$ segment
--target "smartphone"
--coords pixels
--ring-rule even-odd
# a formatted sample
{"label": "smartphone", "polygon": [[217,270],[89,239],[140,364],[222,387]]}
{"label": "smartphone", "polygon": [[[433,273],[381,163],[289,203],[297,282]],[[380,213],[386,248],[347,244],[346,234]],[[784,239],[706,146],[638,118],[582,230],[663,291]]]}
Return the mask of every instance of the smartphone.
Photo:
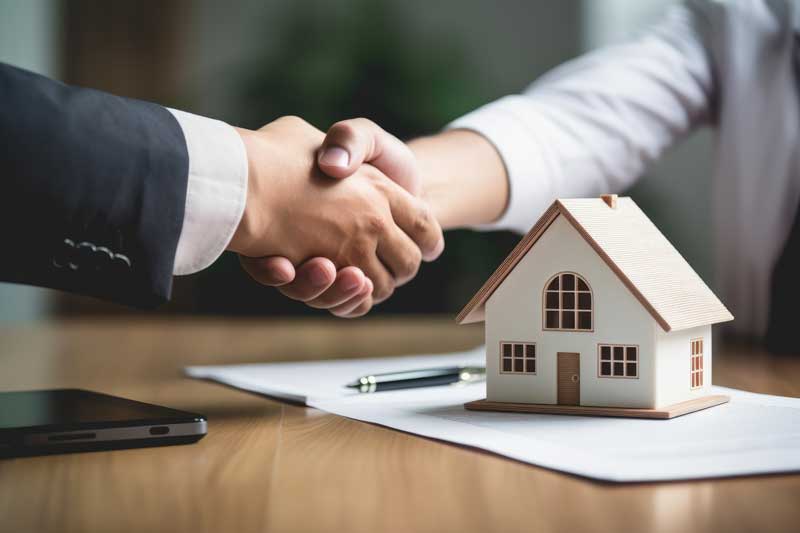
{"label": "smartphone", "polygon": [[207,419],[201,415],[80,389],[56,389],[50,390],[0,392],[0,456],[6,457],[181,444],[194,443],[207,433]]}

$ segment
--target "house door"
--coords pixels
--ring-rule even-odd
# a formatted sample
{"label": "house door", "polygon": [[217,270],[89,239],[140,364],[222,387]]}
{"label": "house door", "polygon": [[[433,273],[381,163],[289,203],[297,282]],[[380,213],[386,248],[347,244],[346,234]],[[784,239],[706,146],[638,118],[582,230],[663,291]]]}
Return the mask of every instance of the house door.
{"label": "house door", "polygon": [[560,405],[579,405],[580,401],[580,359],[578,353],[571,353],[557,352],[557,403]]}

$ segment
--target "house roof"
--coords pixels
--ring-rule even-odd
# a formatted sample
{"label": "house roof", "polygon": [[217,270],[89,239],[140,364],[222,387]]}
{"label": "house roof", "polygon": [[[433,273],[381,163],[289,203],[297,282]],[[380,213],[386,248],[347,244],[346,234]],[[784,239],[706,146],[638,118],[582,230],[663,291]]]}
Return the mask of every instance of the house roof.
{"label": "house roof", "polygon": [[460,324],[484,321],[485,303],[556,218],[562,216],[569,221],[666,332],[733,320],[731,314],[674,247],[629,197],[618,198],[613,208],[602,198],[580,199],[559,199],[552,204],[459,314],[456,321]]}

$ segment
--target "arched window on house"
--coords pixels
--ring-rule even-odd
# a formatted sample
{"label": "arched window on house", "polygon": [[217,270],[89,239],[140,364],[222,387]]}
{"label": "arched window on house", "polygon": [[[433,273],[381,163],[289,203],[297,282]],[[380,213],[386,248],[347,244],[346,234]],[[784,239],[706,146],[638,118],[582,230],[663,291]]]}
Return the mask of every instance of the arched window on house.
{"label": "arched window on house", "polygon": [[593,299],[591,289],[586,280],[578,274],[570,272],[561,272],[552,277],[546,284],[543,297],[544,325],[544,330],[575,331],[592,331],[594,322],[593,309]]}

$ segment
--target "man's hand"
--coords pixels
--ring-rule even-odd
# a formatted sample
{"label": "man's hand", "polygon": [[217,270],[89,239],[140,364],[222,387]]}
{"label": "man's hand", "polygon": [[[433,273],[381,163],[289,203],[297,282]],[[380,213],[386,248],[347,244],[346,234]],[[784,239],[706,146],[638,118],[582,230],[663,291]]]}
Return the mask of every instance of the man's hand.
{"label": "man's hand", "polygon": [[[327,308],[339,316],[357,316],[369,310],[372,304],[388,298],[396,287],[410,280],[416,273],[421,259],[434,260],[444,248],[441,229],[425,203],[412,195],[371,165],[360,166],[347,180],[335,181],[322,174],[316,166],[315,155],[324,138],[323,134],[300,119],[285,116],[256,132],[239,130],[247,149],[249,164],[248,197],[242,220],[228,248],[240,254],[243,266],[254,278],[268,285],[277,285],[285,280],[296,279],[294,283],[283,287],[281,292],[316,307]],[[302,265],[294,273],[294,264]]]}
{"label": "man's hand", "polygon": [[[330,128],[317,154],[318,167],[329,176],[335,178],[346,178],[354,174],[366,163],[378,168],[388,177],[411,193],[418,196],[422,193],[421,177],[413,153],[403,142],[388,133],[369,120],[361,118],[338,122]],[[339,303],[347,294],[345,286],[356,285],[359,274],[346,267],[337,273],[330,260],[320,257],[308,261],[296,270],[288,259],[281,257],[268,257],[261,260],[259,268],[262,283],[278,287],[282,293],[294,299],[304,301],[313,307],[327,308],[336,316],[359,316],[369,311],[369,302],[365,301],[351,313],[351,301],[344,305]],[[442,252],[439,248],[435,254],[424,258],[432,261]],[[365,283],[369,284],[370,280],[366,278]]]}
{"label": "man's hand", "polygon": [[423,190],[422,178],[414,154],[407,145],[368,119],[358,118],[338,122],[330,128],[318,153],[318,163],[321,170],[330,177],[345,178],[355,173],[361,165],[367,163],[377,168],[410,193],[418,197],[422,196]]}

